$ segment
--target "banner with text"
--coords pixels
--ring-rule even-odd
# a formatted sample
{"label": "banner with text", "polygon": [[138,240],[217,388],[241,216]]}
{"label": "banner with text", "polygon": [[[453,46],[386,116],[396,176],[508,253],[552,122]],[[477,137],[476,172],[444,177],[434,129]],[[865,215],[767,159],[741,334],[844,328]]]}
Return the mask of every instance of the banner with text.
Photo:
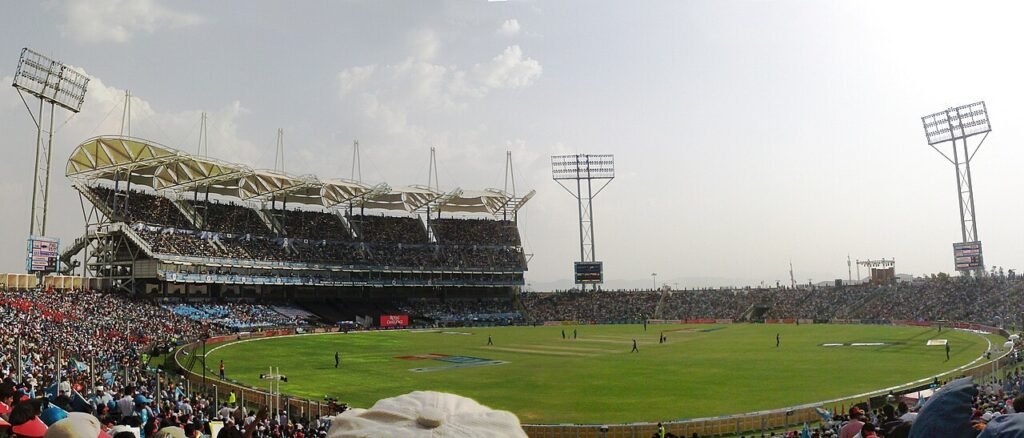
{"label": "banner with text", "polygon": [[409,325],[409,319],[408,315],[381,315],[380,320],[380,326],[385,327],[405,327]]}

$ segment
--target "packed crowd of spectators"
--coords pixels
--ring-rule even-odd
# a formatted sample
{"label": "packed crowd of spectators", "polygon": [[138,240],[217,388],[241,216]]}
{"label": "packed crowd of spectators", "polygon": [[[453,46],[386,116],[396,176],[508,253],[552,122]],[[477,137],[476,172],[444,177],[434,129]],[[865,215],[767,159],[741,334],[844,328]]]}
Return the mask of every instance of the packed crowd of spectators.
{"label": "packed crowd of spectators", "polygon": [[661,292],[649,291],[601,291],[597,292],[573,293],[527,293],[521,294],[521,300],[530,318],[535,321],[562,320],[593,321],[636,321],[653,317],[661,296]]}
{"label": "packed crowd of spectators", "polygon": [[943,320],[969,321],[994,325],[1021,324],[1020,315],[1024,314],[1024,281],[997,276],[978,278],[943,277],[918,279],[913,282],[882,286],[864,285],[806,288],[733,288],[682,290],[612,291],[549,293],[523,293],[522,300],[531,319],[546,320],[561,318],[596,321],[649,318],[677,320],[709,318],[720,319],[749,319],[748,310],[758,306],[766,309],[758,318],[765,319],[800,318],[809,319]]}
{"label": "packed crowd of spectators", "polygon": [[[198,216],[205,218],[203,230],[196,230],[169,199],[142,192],[115,191],[101,186],[89,188],[98,197],[125,214],[119,218],[129,223],[133,229],[156,253],[186,256],[245,260],[411,268],[490,269],[517,271],[525,268],[525,259],[520,248],[518,231],[513,222],[477,219],[437,219],[438,243],[430,243],[423,223],[418,218],[375,215],[351,215],[345,216],[357,236],[352,235],[339,216],[331,213],[303,210],[269,210],[269,214],[278,218],[285,231],[284,235],[274,236],[253,209],[231,203],[188,201]],[[127,209],[121,198],[131,197]]]}
{"label": "packed crowd of spectators", "polygon": [[[290,438],[323,437],[330,424],[326,417],[310,422],[303,418],[291,418],[283,412],[260,416],[237,406],[237,401],[220,403],[197,392],[190,392],[179,378],[169,373],[155,373],[157,363],[150,363],[154,348],[165,352],[171,346],[195,340],[233,325],[253,327],[267,323],[292,324],[297,320],[267,306],[240,303],[226,304],[197,304],[190,307],[210,318],[195,318],[172,306],[168,309],[150,301],[130,298],[120,294],[80,291],[17,291],[0,289],[0,323],[8,333],[0,343],[0,436],[42,437],[48,428],[77,411],[98,418],[101,430],[113,437],[119,432],[130,432],[137,437],[163,436],[155,432],[166,427],[180,427],[188,437],[210,433],[210,421],[221,420],[227,430],[222,437],[241,437],[244,426],[252,424],[253,436]],[[294,315],[309,313],[298,311]]]}
{"label": "packed crowd of spectators", "polygon": [[340,241],[352,241],[352,235],[336,214],[315,211],[299,210],[274,210],[273,214],[277,215],[285,230],[287,236],[302,239]]}
{"label": "packed crowd of spectators", "polygon": [[429,299],[415,299],[409,300],[398,307],[399,312],[407,314],[411,317],[428,319],[439,324],[485,322],[507,324],[511,324],[522,321],[523,317],[510,300],[498,298],[482,299],[451,299],[447,300]]}
{"label": "packed crowd of spectators", "polygon": [[360,241],[374,243],[419,245],[428,243],[428,237],[423,223],[418,219],[410,217],[400,217],[377,215],[351,215],[347,217],[349,222],[358,232]]}
{"label": "packed crowd of spectators", "polygon": [[114,190],[103,186],[94,186],[89,189],[95,197],[104,203],[113,214],[115,219],[130,223],[141,222],[151,224],[159,224],[175,228],[191,228],[189,221],[169,199],[139,191]]}
{"label": "packed crowd of spectators", "polygon": [[204,224],[204,230],[222,233],[238,234],[265,235],[270,231],[266,225],[253,209],[233,203],[222,203],[218,201],[205,202],[201,201],[189,201],[199,216],[203,218]]}
{"label": "packed crowd of spectators", "polygon": [[156,253],[199,257],[208,257],[265,261],[280,261],[350,265],[425,268],[443,267],[447,268],[480,269],[492,268],[511,270],[523,269],[524,260],[520,249],[512,247],[479,246],[465,247],[438,245],[372,244],[357,242],[290,240],[285,244],[283,239],[273,239],[261,237],[205,237],[197,233],[166,230],[154,231],[147,228],[137,228],[136,233],[145,240]]}
{"label": "packed crowd of spectators", "polygon": [[805,436],[816,438],[843,437],[884,438],[929,437],[973,438],[978,437],[1021,437],[1024,431],[1024,377],[1018,367],[1006,373],[978,384],[967,378],[955,379],[945,382],[936,381],[932,386],[937,390],[923,405],[914,398],[892,396],[878,408],[872,409],[865,403],[858,404],[843,412],[822,412],[823,421],[815,426],[752,436],[776,438],[799,438]]}
{"label": "packed crowd of spectators", "polygon": [[149,244],[152,250],[157,253],[196,256],[207,254],[218,254],[224,252],[210,240],[173,232],[169,229],[166,231],[155,231],[145,228],[139,227],[135,231],[138,235]]}
{"label": "packed crowd of spectators", "polygon": [[307,321],[279,313],[273,306],[242,303],[223,303],[219,304],[197,303],[188,304],[180,303],[178,304],[164,304],[164,308],[177,315],[189,318],[193,320],[218,325],[235,330],[279,326],[294,326],[303,324]]}
{"label": "packed crowd of spectators", "polygon": [[521,241],[515,222],[504,220],[443,218],[430,220],[430,226],[439,242],[455,245],[513,246],[521,246]]}

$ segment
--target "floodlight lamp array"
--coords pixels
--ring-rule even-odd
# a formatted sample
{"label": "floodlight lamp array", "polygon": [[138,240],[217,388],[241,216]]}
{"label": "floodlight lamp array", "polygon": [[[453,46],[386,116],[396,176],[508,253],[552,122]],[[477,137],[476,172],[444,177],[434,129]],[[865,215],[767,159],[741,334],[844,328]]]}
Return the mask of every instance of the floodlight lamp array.
{"label": "floodlight lamp array", "polygon": [[585,154],[577,154],[575,155],[566,155],[552,156],[552,175],[554,179],[613,179],[615,176],[614,161],[614,156],[610,154],[599,154],[595,155]]}
{"label": "floodlight lamp array", "polygon": [[967,105],[960,106],[922,117],[922,120],[929,145],[933,145],[946,141],[963,139],[974,135],[988,133],[991,129],[985,103],[981,101]]}
{"label": "floodlight lamp array", "polygon": [[57,61],[51,59],[27,48],[23,48],[12,86],[46,101],[53,103],[76,113],[79,112],[83,103],[90,78]]}

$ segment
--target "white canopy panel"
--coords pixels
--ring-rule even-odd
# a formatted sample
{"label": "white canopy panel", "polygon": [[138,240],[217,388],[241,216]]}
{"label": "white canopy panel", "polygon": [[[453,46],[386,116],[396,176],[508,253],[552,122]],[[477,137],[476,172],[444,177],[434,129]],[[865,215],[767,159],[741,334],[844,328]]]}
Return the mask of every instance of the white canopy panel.
{"label": "white canopy panel", "polygon": [[181,151],[143,139],[121,136],[102,136],[87,140],[73,150],[66,166],[66,176],[78,180],[95,180],[126,181],[130,179],[132,184],[146,186],[158,191],[170,190],[176,192],[192,191],[207,192],[243,200],[292,202],[329,208],[351,202],[356,207],[412,212],[431,206],[445,212],[485,213],[494,214],[520,199],[519,206],[529,198],[513,198],[500,190],[470,191],[455,190],[448,193],[441,193],[429,187],[416,185],[392,188],[383,182],[373,187],[346,179],[321,179],[314,175],[296,176],[272,170],[253,170],[246,166],[203,157],[196,157]]}

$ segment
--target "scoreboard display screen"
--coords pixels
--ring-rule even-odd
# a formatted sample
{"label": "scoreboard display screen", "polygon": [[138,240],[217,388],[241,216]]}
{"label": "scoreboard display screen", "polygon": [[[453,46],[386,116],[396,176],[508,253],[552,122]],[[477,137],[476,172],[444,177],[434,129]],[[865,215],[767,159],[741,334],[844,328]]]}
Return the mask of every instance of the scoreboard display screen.
{"label": "scoreboard display screen", "polygon": [[599,284],[603,282],[603,262],[575,262],[574,266],[575,282],[577,284]]}
{"label": "scoreboard display screen", "polygon": [[28,240],[27,250],[26,269],[29,273],[49,273],[56,272],[58,268],[59,239],[39,236],[31,236]]}
{"label": "scoreboard display screen", "polygon": [[974,270],[983,267],[982,245],[980,241],[973,241],[975,242],[953,243],[955,267],[957,271]]}

